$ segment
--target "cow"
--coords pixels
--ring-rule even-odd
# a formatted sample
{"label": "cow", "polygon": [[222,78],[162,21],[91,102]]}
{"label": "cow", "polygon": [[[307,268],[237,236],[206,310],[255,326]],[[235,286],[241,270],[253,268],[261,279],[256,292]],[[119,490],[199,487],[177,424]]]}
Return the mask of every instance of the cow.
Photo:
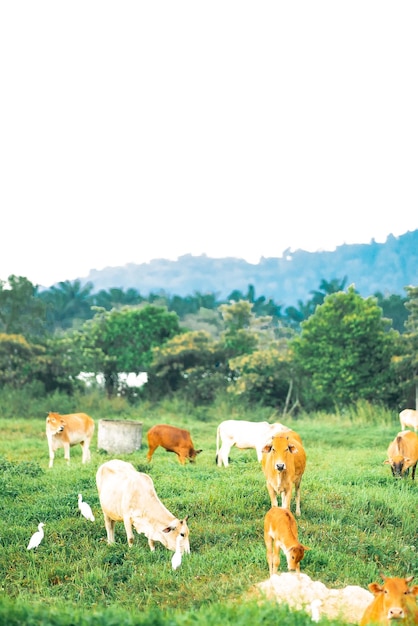
{"label": "cow", "polygon": [[278,506],[277,495],[281,493],[282,508],[290,509],[293,486],[295,486],[296,502],[296,515],[301,515],[300,504],[300,487],[303,474],[305,470],[306,462],[306,454],[299,435],[293,431],[289,431],[278,435],[272,438],[271,442],[264,446],[262,460],[262,468],[266,478],[267,487],[270,497],[272,507]]}
{"label": "cow", "polygon": [[[242,420],[227,420],[220,423],[217,429],[216,446],[216,461],[219,468],[223,464],[226,468],[229,463],[229,454],[230,450],[234,445],[240,449],[255,448],[259,463],[262,458],[262,450],[264,446],[274,435],[291,429],[279,423],[271,424],[267,422],[254,422]],[[221,447],[219,444],[221,440]]]}
{"label": "cow", "polygon": [[412,470],[412,480],[414,480],[418,459],[418,435],[412,431],[406,430],[398,433],[394,440],[389,444],[387,452],[388,459],[384,461],[384,464],[391,464],[392,475],[395,477],[404,477],[408,476],[410,467]]}
{"label": "cow", "polygon": [[49,412],[46,419],[46,434],[49,450],[49,468],[53,468],[54,455],[56,449],[64,447],[64,457],[69,465],[70,459],[70,447],[75,445],[80,444],[82,448],[82,464],[89,462],[91,457],[90,450],[90,444],[94,433],[95,425],[94,421],[91,417],[84,413],[78,413],[61,415],[55,412]]}
{"label": "cow", "polygon": [[387,626],[395,621],[401,620],[404,626],[414,625],[418,624],[418,607],[416,603],[416,598],[418,595],[418,585],[408,587],[408,583],[413,579],[413,575],[406,578],[389,578],[381,575],[384,582],[382,586],[376,582],[369,584],[368,587],[375,597],[365,610],[360,622],[360,626],[365,626],[372,624]]}
{"label": "cow", "polygon": [[418,411],[411,409],[405,409],[399,413],[399,417],[402,430],[404,430],[409,427],[413,428],[416,433],[418,430]]}
{"label": "cow", "polygon": [[123,521],[127,537],[129,548],[133,545],[134,540],[132,526],[136,529],[138,534],[144,534],[147,538],[151,552],[155,550],[155,542],[159,541],[169,550],[175,552],[177,558],[184,553],[190,553],[189,532],[187,522],[188,516],[182,519],[176,518],[163,504],[156,493],[152,479],[148,474],[138,472],[132,464],[118,459],[114,459],[106,462],[99,467],[96,474],[96,483],[99,495],[100,504],[103,512],[108,544],[115,543],[114,529],[116,521]]}
{"label": "cow", "polygon": [[147,460],[150,462],[155,451],[159,446],[163,447],[166,451],[176,453],[179,461],[183,466],[187,458],[192,463],[194,463],[197,455],[201,453],[201,449],[195,451],[189,431],[165,424],[154,425],[148,432],[147,435],[149,450],[148,449]]}
{"label": "cow", "polygon": [[290,510],[276,507],[272,507],[265,516],[264,523],[264,538],[266,549],[267,562],[269,566],[270,576],[277,573],[280,562],[280,548],[285,554],[287,561],[288,570],[300,572],[300,562],[304,556],[304,551],[311,549],[298,541],[298,532],[296,520]]}

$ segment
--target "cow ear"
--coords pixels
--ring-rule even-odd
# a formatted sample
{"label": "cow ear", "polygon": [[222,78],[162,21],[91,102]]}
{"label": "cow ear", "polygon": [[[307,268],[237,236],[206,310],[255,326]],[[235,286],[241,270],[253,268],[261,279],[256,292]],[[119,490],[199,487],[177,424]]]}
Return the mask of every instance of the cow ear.
{"label": "cow ear", "polygon": [[385,464],[391,464],[391,461],[388,459],[387,459],[382,463]]}
{"label": "cow ear", "polygon": [[303,547],[305,551],[311,550],[311,548],[307,546],[303,545],[301,546]]}
{"label": "cow ear", "polygon": [[375,583],[370,583],[368,586],[369,590],[375,595],[382,592],[383,590],[383,589],[378,583],[374,582]]}
{"label": "cow ear", "polygon": [[272,447],[272,445],[270,444],[267,445],[266,444],[262,450],[263,453],[269,453],[271,451]]}
{"label": "cow ear", "polygon": [[201,449],[199,450],[198,451],[197,449],[196,454],[200,454],[203,450]]}
{"label": "cow ear", "polygon": [[293,444],[289,444],[288,448],[289,452],[292,452],[290,453],[294,454],[298,452],[298,450]]}
{"label": "cow ear", "polygon": [[167,533],[171,532],[176,529],[176,525],[177,524],[173,525],[167,527],[162,530],[162,532]]}

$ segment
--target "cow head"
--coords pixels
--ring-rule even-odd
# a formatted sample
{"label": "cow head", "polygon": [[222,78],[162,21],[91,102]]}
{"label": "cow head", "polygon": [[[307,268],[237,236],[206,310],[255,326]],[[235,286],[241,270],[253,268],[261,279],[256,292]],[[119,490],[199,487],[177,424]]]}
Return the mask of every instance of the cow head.
{"label": "cow head", "polygon": [[411,464],[411,459],[408,458],[401,455],[397,455],[384,461],[384,464],[390,464],[393,477],[403,477],[408,476],[409,472],[409,468]]}
{"label": "cow head", "polygon": [[282,436],[277,436],[272,439],[271,443],[265,445],[261,452],[268,454],[271,454],[273,459],[275,469],[280,472],[287,469],[286,461],[288,460],[288,455],[297,453],[299,451],[294,444],[290,441],[288,437],[281,435]]}
{"label": "cow head", "polygon": [[64,429],[65,425],[66,425],[64,420],[60,414],[51,412],[48,415],[46,420],[47,424],[48,430],[54,435],[61,433]]}
{"label": "cow head", "polygon": [[189,529],[187,524],[188,516],[181,520],[176,519],[168,526],[162,530],[163,536],[167,542],[163,541],[164,545],[169,549],[173,551],[179,551],[181,554],[186,553],[186,554],[190,553],[189,534]]}
{"label": "cow head", "polygon": [[310,550],[310,548],[299,543],[292,546],[285,552],[287,561],[288,569],[290,571],[300,571],[300,561],[303,559],[305,551]]}
{"label": "cow head", "polygon": [[369,588],[375,597],[381,597],[383,606],[384,615],[387,620],[398,619],[405,619],[412,607],[416,607],[415,597],[418,595],[418,585],[410,587],[407,584],[413,579],[413,575],[406,578],[389,578],[381,575],[384,582],[382,586],[375,582],[368,585]]}
{"label": "cow head", "polygon": [[189,455],[188,457],[191,463],[195,463],[195,462],[197,455],[201,453],[202,452],[201,448],[200,450],[194,450],[193,448],[189,450]]}

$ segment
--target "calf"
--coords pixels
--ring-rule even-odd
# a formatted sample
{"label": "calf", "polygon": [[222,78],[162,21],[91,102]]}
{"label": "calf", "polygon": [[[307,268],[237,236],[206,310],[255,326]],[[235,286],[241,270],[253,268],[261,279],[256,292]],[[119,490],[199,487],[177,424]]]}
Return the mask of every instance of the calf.
{"label": "calf", "polygon": [[414,480],[418,458],[418,434],[407,430],[399,432],[393,441],[389,445],[387,453],[389,458],[383,462],[391,465],[392,475],[395,477],[406,477],[409,473],[409,469],[412,468],[412,480]]}
{"label": "calf", "polygon": [[304,552],[310,548],[301,544],[298,540],[298,533],[296,520],[291,512],[286,509],[276,507],[272,507],[266,514],[264,522],[264,539],[266,547],[267,562],[269,566],[270,576],[277,573],[280,562],[280,548],[285,554],[289,571],[294,570],[300,573],[300,562],[304,556]]}
{"label": "calf", "polygon": [[216,446],[216,461],[219,468],[223,464],[226,468],[229,463],[229,452],[234,445],[240,449],[244,449],[255,448],[259,463],[262,458],[262,450],[265,444],[275,435],[281,432],[290,430],[289,428],[279,423],[270,424],[266,421],[262,422],[253,422],[242,420],[227,420],[220,423],[217,429]]}
{"label": "calf", "polygon": [[102,464],[97,470],[96,481],[101,507],[103,511],[108,543],[114,543],[114,526],[117,521],[123,521],[128,541],[128,546],[132,546],[134,542],[132,525],[140,535],[142,533],[147,537],[150,550],[155,551],[155,542],[159,541],[168,549],[176,553],[176,568],[181,560],[181,554],[190,552],[189,537],[189,530],[187,524],[187,517],[180,520],[173,515],[163,504],[158,497],[151,477],[144,473],[138,472],[131,463],[115,459]]}
{"label": "calf", "polygon": [[416,603],[416,598],[418,595],[418,584],[409,588],[408,583],[413,579],[413,575],[406,578],[388,578],[381,575],[384,582],[382,586],[376,582],[369,584],[368,587],[375,597],[371,603],[366,609],[360,621],[360,626],[366,626],[370,624],[385,626],[391,624],[396,620],[402,620],[402,625],[407,626],[418,624],[418,607]]}
{"label": "calf", "polygon": [[416,433],[418,430],[418,411],[411,409],[405,409],[399,413],[399,417],[402,430],[404,430],[409,427],[413,428]]}
{"label": "calf", "polygon": [[150,462],[155,451],[159,446],[163,447],[167,451],[176,453],[180,463],[184,465],[187,457],[191,463],[195,462],[196,456],[202,452],[202,450],[195,450],[191,438],[189,431],[168,425],[163,424],[153,426],[148,432],[147,435],[149,450],[146,459]]}
{"label": "calf", "polygon": [[92,418],[84,413],[79,413],[62,415],[58,413],[50,412],[46,419],[46,434],[49,450],[49,467],[53,468],[54,455],[56,449],[64,447],[64,457],[68,464],[70,461],[70,447],[80,443],[82,449],[82,463],[88,462],[91,456],[89,447],[94,433],[95,424]]}
{"label": "calf", "polygon": [[290,432],[275,436],[269,444],[265,445],[263,449],[262,468],[266,478],[267,487],[270,497],[272,507],[278,506],[277,499],[277,495],[281,493],[282,508],[290,509],[290,505],[293,487],[295,485],[296,503],[296,515],[300,515],[300,486],[306,463],[306,454],[298,434],[291,430]]}

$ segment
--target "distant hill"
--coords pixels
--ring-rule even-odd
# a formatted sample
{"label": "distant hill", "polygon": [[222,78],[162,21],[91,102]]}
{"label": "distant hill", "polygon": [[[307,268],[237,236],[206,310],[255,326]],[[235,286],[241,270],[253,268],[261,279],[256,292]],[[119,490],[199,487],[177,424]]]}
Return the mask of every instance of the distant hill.
{"label": "distant hill", "polygon": [[112,288],[135,288],[144,296],[162,291],[170,295],[188,296],[196,292],[215,294],[218,299],[225,299],[234,289],[246,293],[249,285],[254,285],[256,297],[265,296],[284,306],[290,306],[310,299],[312,290],[318,289],[321,280],[342,279],[347,276],[347,285],[354,284],[359,293],[365,297],[380,292],[385,295],[395,294],[405,296],[404,286],[418,284],[418,229],[397,237],[390,235],[384,243],[377,243],[373,240],[370,244],[344,244],[331,251],[308,252],[303,250],[285,250],[281,258],[262,258],[258,264],[252,264],[238,258],[215,259],[203,255],[199,256],[185,255],[175,261],[157,259],[141,264],[129,264],[119,267],[108,267],[102,270],[91,270],[87,277],[79,278],[82,283],[93,282],[95,292]]}

